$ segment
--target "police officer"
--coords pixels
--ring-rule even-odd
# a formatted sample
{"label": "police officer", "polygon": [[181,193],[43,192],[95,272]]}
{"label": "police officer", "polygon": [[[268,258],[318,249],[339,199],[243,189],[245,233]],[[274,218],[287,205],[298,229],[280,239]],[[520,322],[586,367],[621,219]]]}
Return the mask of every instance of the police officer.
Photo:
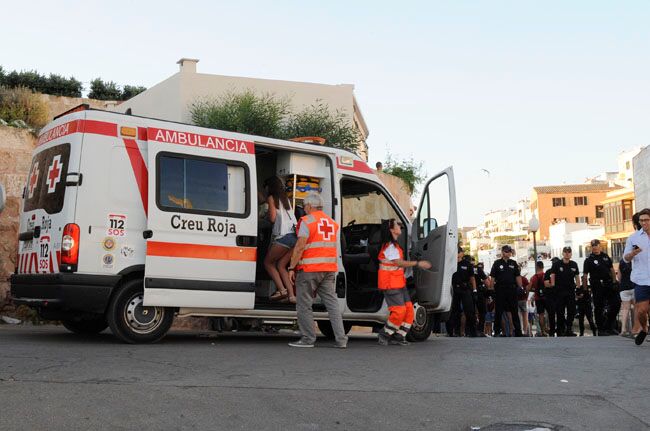
{"label": "police officer", "polygon": [[508,245],[504,245],[501,250],[502,257],[495,261],[490,272],[490,283],[494,285],[495,293],[495,323],[494,330],[495,336],[502,332],[501,323],[501,319],[504,312],[510,312],[512,316],[516,336],[522,336],[521,326],[518,315],[517,296],[517,287],[522,287],[522,280],[518,263],[510,258],[513,252],[512,248]]}
{"label": "police officer", "polygon": [[616,278],[612,260],[607,254],[602,251],[600,242],[597,238],[591,241],[591,253],[586,259],[584,263],[582,285],[585,290],[587,287],[587,277],[588,275],[592,293],[595,317],[596,324],[599,336],[612,335],[617,335],[616,327],[617,325],[617,316],[620,309],[620,297],[617,290],[614,285]]}
{"label": "police officer", "polygon": [[577,263],[571,259],[572,255],[572,248],[567,246],[562,249],[563,259],[555,263],[551,269],[551,284],[555,292],[556,297],[557,331],[557,336],[577,336],[572,330],[576,309],[575,294],[576,288],[580,283],[579,269]]}
{"label": "police officer", "polygon": [[475,267],[474,274],[476,285],[476,292],[474,296],[475,307],[478,313],[478,319],[479,323],[477,332],[480,337],[485,337],[484,330],[486,308],[487,290],[486,282],[488,277],[484,270],[484,266],[483,262],[479,262]]}
{"label": "police officer", "polygon": [[455,335],[460,335],[461,311],[465,314],[466,322],[465,326],[467,335],[471,337],[476,337],[474,305],[472,295],[474,290],[476,290],[476,284],[474,276],[474,269],[469,260],[464,258],[464,250],[459,245],[457,257],[457,271],[453,274],[452,279],[453,293],[451,309],[450,323],[452,327],[451,333]]}
{"label": "police officer", "polygon": [[551,283],[551,274],[553,265],[554,265],[561,260],[554,256],[551,260],[551,268],[545,271],[544,276],[544,287],[545,307],[548,314],[549,328],[548,335],[553,338],[556,334],[556,324],[557,308],[556,303],[557,303],[555,290]]}

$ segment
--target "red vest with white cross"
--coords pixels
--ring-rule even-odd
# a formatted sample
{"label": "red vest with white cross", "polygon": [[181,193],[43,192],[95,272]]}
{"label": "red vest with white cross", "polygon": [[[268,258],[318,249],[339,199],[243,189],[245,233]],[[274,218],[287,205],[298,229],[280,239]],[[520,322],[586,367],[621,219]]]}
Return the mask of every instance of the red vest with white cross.
{"label": "red vest with white cross", "polygon": [[300,223],[305,223],[309,231],[309,236],[301,258],[296,268],[306,272],[338,272],[337,243],[339,225],[331,218],[322,211],[316,211],[301,218]]}

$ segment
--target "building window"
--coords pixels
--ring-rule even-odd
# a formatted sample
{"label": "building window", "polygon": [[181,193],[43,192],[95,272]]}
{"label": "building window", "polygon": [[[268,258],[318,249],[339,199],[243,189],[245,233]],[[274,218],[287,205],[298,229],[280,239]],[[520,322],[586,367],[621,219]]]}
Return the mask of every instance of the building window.
{"label": "building window", "polygon": [[574,205],[577,206],[584,206],[588,205],[588,201],[587,196],[576,196],[578,197],[574,197]]}
{"label": "building window", "polygon": [[630,161],[626,161],[625,166],[626,166],[626,170],[629,170],[631,166],[630,165]]}
{"label": "building window", "polygon": [[245,217],[248,210],[248,189],[245,185],[248,181],[248,173],[246,168],[238,162],[224,161],[211,158],[203,158],[167,153],[160,153],[157,158],[158,175],[157,202],[159,208],[164,211],[169,211],[202,214],[226,215],[234,217]]}
{"label": "building window", "polygon": [[580,245],[579,248],[579,257],[582,258],[583,258],[584,254],[583,253],[583,245]]}
{"label": "building window", "polygon": [[589,218],[587,217],[575,217],[575,222],[578,223],[589,223]]}
{"label": "building window", "polygon": [[623,216],[623,221],[629,221],[632,219],[633,213],[633,204],[631,200],[625,200],[622,202]]}
{"label": "building window", "polygon": [[557,224],[561,222],[566,222],[566,219],[564,218],[553,218],[553,224]]}
{"label": "building window", "polygon": [[595,218],[603,218],[605,217],[603,209],[603,205],[596,205],[595,210]]}
{"label": "building window", "polygon": [[566,199],[565,197],[562,197],[558,198],[552,198],[552,203],[553,207],[557,207],[562,206],[562,207],[566,206]]}

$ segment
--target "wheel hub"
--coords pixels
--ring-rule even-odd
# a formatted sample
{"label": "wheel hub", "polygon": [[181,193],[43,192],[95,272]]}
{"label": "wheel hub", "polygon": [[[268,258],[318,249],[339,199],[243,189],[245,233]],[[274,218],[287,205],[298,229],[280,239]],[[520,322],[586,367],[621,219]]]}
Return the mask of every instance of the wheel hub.
{"label": "wheel hub", "polygon": [[140,333],[148,333],[156,329],[162,321],[163,309],[159,307],[143,306],[143,294],[139,293],[130,298],[125,309],[125,313],[124,317],[127,324],[131,327],[133,331]]}
{"label": "wheel hub", "polygon": [[416,303],[414,306],[414,319],[413,326],[418,330],[422,329],[426,325],[427,319],[427,313],[425,308]]}

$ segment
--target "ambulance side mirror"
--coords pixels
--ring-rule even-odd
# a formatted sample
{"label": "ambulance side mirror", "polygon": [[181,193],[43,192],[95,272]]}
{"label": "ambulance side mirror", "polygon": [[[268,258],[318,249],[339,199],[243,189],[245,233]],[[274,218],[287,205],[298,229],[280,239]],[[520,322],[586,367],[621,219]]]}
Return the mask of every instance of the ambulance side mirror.
{"label": "ambulance side mirror", "polygon": [[0,212],[2,212],[4,210],[6,201],[6,194],[5,189],[3,184],[0,184]]}

